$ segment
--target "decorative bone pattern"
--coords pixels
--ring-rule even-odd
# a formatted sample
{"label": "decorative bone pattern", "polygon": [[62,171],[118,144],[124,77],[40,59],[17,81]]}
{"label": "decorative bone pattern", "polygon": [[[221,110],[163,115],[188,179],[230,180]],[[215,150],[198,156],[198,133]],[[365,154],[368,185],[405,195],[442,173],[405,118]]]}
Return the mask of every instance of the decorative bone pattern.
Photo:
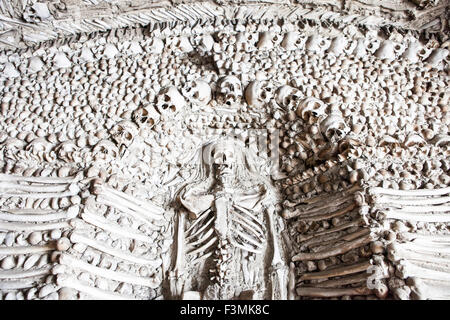
{"label": "decorative bone pattern", "polygon": [[448,299],[449,173],[449,85],[448,4],[443,1],[339,1],[151,1],[127,3],[120,1],[11,1],[0,1],[0,299]]}

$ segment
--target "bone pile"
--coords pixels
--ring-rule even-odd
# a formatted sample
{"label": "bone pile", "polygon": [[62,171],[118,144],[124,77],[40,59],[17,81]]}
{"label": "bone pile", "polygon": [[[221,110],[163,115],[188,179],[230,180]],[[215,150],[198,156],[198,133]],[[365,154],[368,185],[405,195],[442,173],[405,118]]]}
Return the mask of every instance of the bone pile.
{"label": "bone pile", "polygon": [[[317,1],[290,0],[144,1],[44,1],[0,1],[0,299],[218,299],[260,297],[266,299],[449,299],[449,218],[450,154],[449,117],[450,58],[446,1]],[[207,145],[218,149],[207,166],[201,160]]]}

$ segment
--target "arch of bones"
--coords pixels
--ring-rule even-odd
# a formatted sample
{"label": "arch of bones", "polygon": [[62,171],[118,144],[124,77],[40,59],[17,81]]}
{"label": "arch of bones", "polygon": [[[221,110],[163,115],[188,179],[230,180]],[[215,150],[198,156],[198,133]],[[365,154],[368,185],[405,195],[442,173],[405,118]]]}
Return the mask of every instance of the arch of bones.
{"label": "arch of bones", "polygon": [[449,60],[449,6],[446,0],[343,0],[125,1],[121,0],[0,0],[0,299],[450,299]]}

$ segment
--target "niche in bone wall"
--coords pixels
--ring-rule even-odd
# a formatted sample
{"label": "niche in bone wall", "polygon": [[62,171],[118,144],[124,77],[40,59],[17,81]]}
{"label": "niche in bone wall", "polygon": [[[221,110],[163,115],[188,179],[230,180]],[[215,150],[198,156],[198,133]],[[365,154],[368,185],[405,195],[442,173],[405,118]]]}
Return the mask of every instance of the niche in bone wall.
{"label": "niche in bone wall", "polygon": [[[143,5],[138,26],[121,19],[131,11],[119,1],[121,25],[107,25],[100,20],[78,35],[65,38],[43,6],[29,6],[25,21],[48,31],[42,39],[0,38],[9,43],[0,53],[0,298],[5,300],[60,299],[202,299],[206,300],[251,299],[449,299],[449,125],[449,45],[438,13],[445,7],[439,2],[406,2],[384,10],[364,1],[348,1],[345,8],[333,5],[313,7],[308,1],[274,1],[270,3],[226,1]],[[49,14],[56,20],[73,11],[48,3]],[[199,11],[192,23],[183,20],[194,4]],[[96,5],[83,2],[82,13],[95,12]],[[418,14],[414,20],[404,18],[407,9]],[[151,20],[170,14],[165,22]],[[75,19],[72,28],[83,24]],[[420,29],[427,21],[428,32]]]}

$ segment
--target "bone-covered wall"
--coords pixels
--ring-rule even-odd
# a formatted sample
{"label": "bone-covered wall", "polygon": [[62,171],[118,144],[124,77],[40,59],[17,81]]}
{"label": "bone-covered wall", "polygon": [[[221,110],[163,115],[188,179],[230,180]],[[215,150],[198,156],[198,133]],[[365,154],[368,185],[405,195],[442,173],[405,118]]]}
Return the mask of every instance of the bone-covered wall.
{"label": "bone-covered wall", "polygon": [[279,1],[135,1],[131,4],[121,1],[0,1],[0,105],[0,298],[5,300],[66,299],[449,299],[450,223],[449,77],[448,2],[436,1]]}

